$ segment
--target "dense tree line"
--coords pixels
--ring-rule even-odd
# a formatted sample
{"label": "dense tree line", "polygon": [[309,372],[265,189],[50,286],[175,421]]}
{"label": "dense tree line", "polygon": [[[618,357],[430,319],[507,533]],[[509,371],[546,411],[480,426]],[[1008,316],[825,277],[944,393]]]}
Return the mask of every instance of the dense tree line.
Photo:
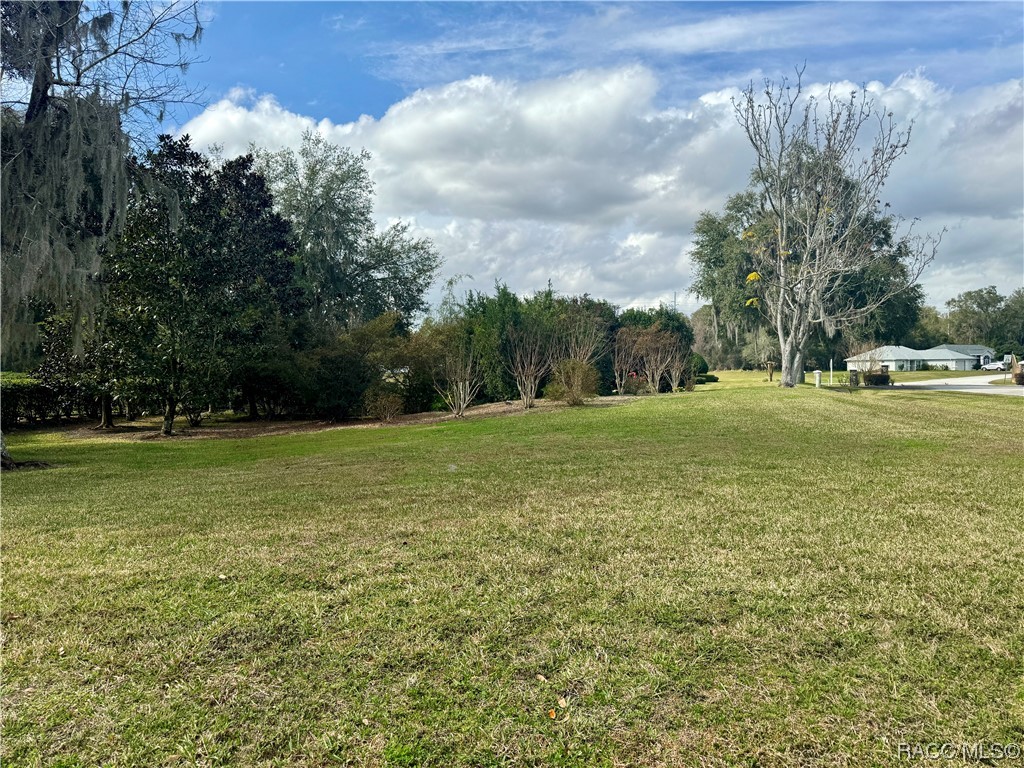
{"label": "dense tree line", "polygon": [[[54,391],[77,392],[78,401],[99,401],[100,426],[112,426],[114,404],[125,417],[160,408],[164,434],[171,434],[179,412],[195,427],[208,412],[242,402],[251,418],[285,412],[341,419],[360,410],[366,389],[375,381],[375,355],[407,331],[441,262],[430,242],[411,238],[403,224],[378,233],[371,222],[372,198],[365,183],[343,195],[306,187],[302,178],[277,177],[278,195],[286,201],[300,199],[335,221],[364,219],[347,233],[343,246],[325,246],[324,230],[303,225],[295,209],[279,203],[267,178],[266,158],[251,154],[218,164],[192,149],[188,137],[161,136],[157,147],[138,160],[122,230],[108,245],[96,279],[100,293],[90,322],[84,323],[71,305],[53,306],[44,315],[40,379]],[[341,152],[312,135],[303,144],[319,152]],[[366,157],[352,155],[349,169],[357,172]]]}
{"label": "dense tree line", "polygon": [[559,296],[551,289],[523,298],[499,283],[492,294],[471,291],[456,300],[453,289],[435,313],[427,316],[424,295],[439,270],[440,258],[430,241],[412,237],[404,223],[377,232],[372,219],[372,190],[365,169],[366,154],[354,154],[309,133],[299,153],[258,151],[222,163],[192,149],[189,137],[160,136],[155,148],[134,159],[123,225],[106,243],[101,268],[94,277],[96,296],[88,321],[68,302],[35,303],[42,335],[33,376],[46,395],[19,382],[20,402],[32,404],[32,415],[63,417],[76,413],[97,417],[100,428],[147,413],[162,414],[162,433],[171,435],[181,415],[195,428],[211,413],[230,410],[252,419],[286,416],[336,420],[364,414],[389,421],[400,413],[447,408],[460,417],[473,402],[517,401],[527,410],[541,394],[577,405],[600,393],[654,393],[691,386],[696,359],[690,355],[694,335],[685,316],[668,308],[619,312],[610,303],[587,296]]}
{"label": "dense tree line", "polygon": [[[647,394],[692,388],[698,374],[707,370],[705,362],[692,352],[693,333],[685,315],[666,307],[620,311],[607,302],[587,296],[560,296],[550,289],[522,298],[499,283],[492,294],[470,291],[460,299],[452,297],[414,328],[400,311],[388,311],[345,328],[313,321],[295,269],[296,248],[249,156],[213,169],[188,148],[187,139],[165,139],[152,161],[197,171],[203,193],[191,197],[204,228],[194,231],[184,222],[196,214],[181,209],[176,230],[161,202],[141,206],[146,214],[127,228],[130,237],[145,231],[144,246],[112,254],[99,318],[82,333],[84,352],[74,352],[71,312],[53,313],[45,324],[43,362],[34,373],[48,396],[20,385],[20,396],[33,417],[91,414],[110,427],[115,409],[124,419],[161,409],[165,434],[171,434],[178,411],[197,427],[209,412],[232,410],[252,418],[307,417],[334,420],[363,415],[387,421],[402,413],[447,409],[459,417],[475,402],[514,401],[529,410],[541,395],[577,405],[601,394]],[[246,184],[259,193],[246,197],[250,210],[243,216],[231,196]],[[217,224],[218,211],[229,211],[236,227],[247,229],[248,240]],[[188,259],[184,242],[202,244],[202,258]],[[230,247],[227,265],[217,258]]]}

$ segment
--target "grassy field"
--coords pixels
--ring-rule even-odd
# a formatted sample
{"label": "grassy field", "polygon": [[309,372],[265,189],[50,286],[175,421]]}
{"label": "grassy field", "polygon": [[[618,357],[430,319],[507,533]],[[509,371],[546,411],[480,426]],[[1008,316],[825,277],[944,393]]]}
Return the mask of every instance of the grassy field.
{"label": "grassy field", "polygon": [[240,765],[861,766],[898,764],[900,743],[1013,744],[1024,742],[1024,531],[1021,403],[1014,399],[926,392],[779,390],[754,376],[726,378],[692,393],[462,422],[236,439],[115,440],[26,431],[8,439],[15,458],[45,460],[56,467],[3,475],[3,766],[94,766]]}

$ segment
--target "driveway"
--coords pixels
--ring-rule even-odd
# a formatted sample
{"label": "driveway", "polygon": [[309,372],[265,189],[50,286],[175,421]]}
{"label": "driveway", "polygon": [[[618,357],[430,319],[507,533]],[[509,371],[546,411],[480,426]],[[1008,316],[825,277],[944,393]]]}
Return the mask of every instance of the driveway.
{"label": "driveway", "polygon": [[938,378],[903,384],[895,383],[892,388],[931,391],[964,392],[974,394],[986,394],[1024,397],[1024,387],[1018,386],[993,386],[991,382],[1001,381],[1009,374],[999,373],[992,376],[985,376],[958,378]]}

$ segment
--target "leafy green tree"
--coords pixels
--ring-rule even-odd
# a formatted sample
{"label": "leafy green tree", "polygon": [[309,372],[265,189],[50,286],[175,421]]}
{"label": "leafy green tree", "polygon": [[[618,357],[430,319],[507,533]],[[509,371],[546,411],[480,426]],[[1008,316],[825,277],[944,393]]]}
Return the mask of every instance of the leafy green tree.
{"label": "leafy green tree", "polygon": [[263,396],[272,412],[283,401],[280,387],[293,388],[295,376],[289,369],[296,366],[294,345],[290,343],[304,313],[303,292],[295,281],[294,244],[288,223],[276,212],[266,179],[256,170],[253,157],[248,155],[227,162],[212,175],[213,202],[218,208],[216,215],[219,220],[216,242],[219,253],[216,278],[220,284],[214,294],[223,331],[223,354],[230,383],[240,386],[250,407],[249,417],[258,417],[255,401]]}
{"label": "leafy green tree", "polygon": [[[44,354],[36,375],[52,390],[61,394],[68,403],[68,412],[74,406],[91,413],[94,402],[99,413],[99,429],[114,428],[114,405],[118,402],[129,419],[135,416],[138,403],[148,395],[148,378],[138,365],[138,357],[134,350],[147,341],[138,335],[138,326],[108,302],[101,300],[94,323],[87,323],[69,308],[61,312],[51,312],[43,323],[42,346]],[[80,329],[73,328],[74,322],[83,325]]]}
{"label": "leafy green tree", "polygon": [[919,308],[915,324],[910,328],[905,337],[904,345],[917,349],[928,349],[951,341],[948,330],[948,320],[935,307],[924,305]]}
{"label": "leafy green tree", "polygon": [[297,262],[299,281],[306,294],[310,315],[317,324],[333,329],[350,328],[388,311],[398,311],[407,321],[427,307],[423,295],[435,279],[441,260],[431,241],[411,237],[408,223],[397,223],[382,232],[375,232],[373,220],[373,190],[367,166],[369,154],[334,145],[317,132],[305,132],[299,152],[288,149],[275,152],[254,149],[259,168],[270,181],[277,209],[291,224],[298,242]]}
{"label": "leafy green tree", "polygon": [[[163,434],[170,435],[180,406],[195,426],[200,421],[204,407],[224,399],[232,369],[244,369],[243,361],[257,361],[276,345],[282,315],[299,311],[292,283],[291,243],[287,224],[274,210],[265,179],[254,170],[252,157],[237,158],[214,172],[208,160],[191,149],[188,136],[177,139],[161,136],[158,150],[147,155],[147,170],[158,183],[160,192],[141,188],[130,209],[127,226],[117,248],[110,255],[104,276],[111,312],[136,330],[126,346],[135,355],[135,368],[145,371],[164,405]],[[173,199],[164,190],[174,190]]]}
{"label": "leafy green tree", "polygon": [[964,292],[946,303],[951,334],[957,343],[966,344],[974,343],[992,346],[997,344],[1001,335],[1001,319],[1000,315],[1005,299],[993,285],[985,288]]}
{"label": "leafy green tree", "polygon": [[1024,358],[1024,288],[1019,288],[1006,298],[1000,311],[999,325],[1001,332],[1001,339],[997,340],[997,354],[1014,354],[1020,359]]}
{"label": "leafy green tree", "polygon": [[697,266],[691,291],[710,301],[714,345],[720,348],[723,337],[734,345],[740,343],[741,334],[761,320],[759,310],[748,302],[752,295],[745,281],[754,268],[751,241],[750,233],[763,218],[757,199],[753,192],[747,191],[729,197],[722,215],[704,211],[694,225],[694,246],[689,254]]}
{"label": "leafy green tree", "polygon": [[509,356],[509,347],[514,329],[521,325],[522,302],[505,284],[496,283],[494,296],[478,292],[469,291],[460,307],[461,315],[468,323],[472,333],[475,352],[483,382],[481,390],[485,400],[499,401],[512,399],[517,393],[516,381],[508,366]]}
{"label": "leafy green tree", "polygon": [[[131,344],[139,362],[153,380],[164,407],[163,435],[171,435],[179,406],[185,401],[191,409],[214,396],[214,384],[226,376],[222,357],[218,354],[223,343],[222,306],[214,287],[223,273],[217,254],[216,234],[219,224],[213,203],[211,171],[207,160],[192,150],[187,137],[177,140],[162,136],[158,151],[148,153],[147,168],[160,186],[161,192],[142,189],[132,203],[123,236],[109,257],[103,279],[110,285],[109,296],[146,340],[145,344]],[[173,190],[174,198],[169,198],[163,190]]]}

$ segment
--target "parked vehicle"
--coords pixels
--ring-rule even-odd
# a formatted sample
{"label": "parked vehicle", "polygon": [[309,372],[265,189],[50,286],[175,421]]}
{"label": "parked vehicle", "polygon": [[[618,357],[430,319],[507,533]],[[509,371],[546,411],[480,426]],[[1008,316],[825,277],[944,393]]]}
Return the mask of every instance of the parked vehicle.
{"label": "parked vehicle", "polygon": [[993,361],[982,366],[981,369],[988,371],[1006,371],[1006,364],[1002,361]]}

